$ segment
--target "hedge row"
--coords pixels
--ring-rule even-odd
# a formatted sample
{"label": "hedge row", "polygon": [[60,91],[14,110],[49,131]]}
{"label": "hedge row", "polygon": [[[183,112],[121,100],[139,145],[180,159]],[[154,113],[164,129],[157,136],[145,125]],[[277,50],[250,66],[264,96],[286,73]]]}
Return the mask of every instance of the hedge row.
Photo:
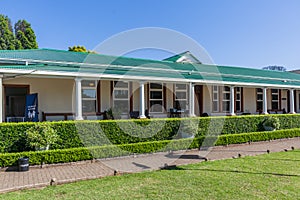
{"label": "hedge row", "polygon": [[31,152],[7,153],[0,154],[0,167],[15,166],[19,158],[24,157],[30,157],[30,165],[38,165],[42,163],[50,164],[55,163],[65,163],[86,160],[90,160],[94,158],[106,158],[113,157],[130,155],[134,153],[150,153],[162,151],[190,149],[196,148],[207,145],[223,145],[234,144],[258,141],[265,141],[283,138],[287,138],[300,137],[300,129],[290,129],[267,132],[260,132],[236,134],[221,135],[217,137],[209,136],[211,137],[206,137],[202,136],[197,138],[191,139],[167,140],[130,144],[116,145],[101,146],[82,148],[73,148],[67,149]]}
{"label": "hedge row", "polygon": [[[255,132],[263,130],[262,123],[267,116],[259,115],[248,116],[220,117],[186,118],[177,119],[173,118],[167,119],[135,120],[112,120],[90,121],[74,121],[52,122],[42,122],[48,124],[56,130],[60,137],[59,142],[52,146],[52,149],[61,149],[91,146],[99,146],[113,144],[125,144],[165,140],[170,140],[176,138],[181,138],[180,133],[185,133],[194,132],[197,137],[209,135],[231,134]],[[19,152],[32,150],[26,144],[26,130],[31,127],[34,123],[2,123],[0,126],[0,152]],[[280,129],[300,128],[300,115],[275,115],[279,120],[281,125]]]}

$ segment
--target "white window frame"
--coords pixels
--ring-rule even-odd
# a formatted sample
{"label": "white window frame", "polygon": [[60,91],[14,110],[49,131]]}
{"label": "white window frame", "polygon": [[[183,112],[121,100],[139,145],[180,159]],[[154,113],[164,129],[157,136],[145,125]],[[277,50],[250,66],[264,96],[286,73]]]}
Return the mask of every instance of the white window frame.
{"label": "white window frame", "polygon": [[[229,112],[230,110],[230,87],[228,86],[223,86],[222,91],[222,112]],[[224,103],[228,104],[228,110],[225,110],[225,108]],[[228,99],[224,98],[226,95],[227,94],[229,94],[229,98]],[[228,88],[228,90],[225,90],[225,88]]]}
{"label": "white window frame", "polygon": [[[236,112],[242,112],[242,88],[240,87],[236,87],[235,90],[235,106]],[[238,110],[236,105],[239,104],[240,109]]]}
{"label": "white window frame", "polygon": [[[213,102],[212,109],[213,112],[219,112],[220,108],[219,107],[219,87],[215,85],[213,86],[212,87],[212,92],[213,90],[212,94],[212,98]],[[218,109],[214,110],[214,104],[218,105],[217,106],[217,108]],[[215,99],[215,95],[216,93],[216,97]]]}
{"label": "white window frame", "polygon": [[[271,109],[274,110],[280,110],[279,97],[280,99],[280,93],[279,89],[271,89]],[[277,109],[274,109],[273,107],[273,103],[277,103]],[[273,95],[276,95],[277,96],[277,100],[273,99]],[[278,92],[273,92],[273,90],[275,90]]]}
{"label": "white window frame", "polygon": [[[97,81],[95,80],[82,80],[82,88],[81,86],[82,94],[82,112],[85,113],[96,113],[98,108],[97,107]],[[93,111],[85,111],[84,108],[84,101],[95,101],[95,110]],[[84,90],[95,90],[95,97],[91,98],[93,97],[85,97],[83,96],[84,92]],[[84,85],[84,82],[90,82],[90,85],[88,86]]]}
{"label": "white window frame", "polygon": [[[259,88],[256,88],[256,110],[258,111],[262,111],[263,107],[263,89]],[[258,103],[260,103],[262,108],[260,109],[258,109]],[[261,95],[262,97],[262,99],[258,99],[258,95]]]}
{"label": "white window frame", "polygon": [[[163,102],[164,93],[164,89],[163,91],[164,85],[161,83],[149,83],[149,113],[155,113],[153,114],[157,113],[158,114],[163,113],[164,109],[163,108],[164,104],[163,106],[164,100]],[[153,101],[161,101],[161,111],[155,112],[157,111],[153,111],[151,107],[151,102]],[[152,99],[151,96],[151,92],[161,92],[162,99],[161,97],[161,99]],[[153,88],[151,88],[151,84],[157,84],[161,85],[161,89]]]}
{"label": "white window frame", "polygon": [[[116,103],[114,102],[119,101],[127,101],[127,106],[128,110],[127,111],[123,111],[120,113],[124,114],[128,113],[130,108],[130,97],[129,84],[130,86],[129,82],[121,81],[113,81],[113,107],[116,108]],[[116,91],[127,91],[127,95],[128,94],[127,98],[120,98],[116,97]],[[118,86],[118,82],[126,83],[127,85],[127,87],[120,87]]]}
{"label": "white window frame", "polygon": [[[177,101],[178,102],[183,102],[185,103],[181,103],[180,106],[182,110],[187,110],[188,108],[188,85],[183,83],[184,84],[175,84],[175,105]],[[181,93],[185,93],[185,98],[178,98],[179,95],[176,94],[180,92]],[[179,87],[178,86],[180,85],[184,85],[186,87],[183,89]]]}

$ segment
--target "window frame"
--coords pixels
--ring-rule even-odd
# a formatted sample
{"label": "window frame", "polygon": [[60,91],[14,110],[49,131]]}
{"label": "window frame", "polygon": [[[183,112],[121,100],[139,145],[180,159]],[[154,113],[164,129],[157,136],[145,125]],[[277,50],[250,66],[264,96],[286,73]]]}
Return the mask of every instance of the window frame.
{"label": "window frame", "polygon": [[[112,104],[113,108],[116,108],[116,101],[127,101],[127,108],[129,108],[125,111],[121,111],[121,114],[128,114],[126,113],[130,112],[130,95],[131,97],[130,90],[130,83],[125,81],[112,81]],[[122,98],[116,97],[116,91],[127,91],[127,96],[126,98]],[[122,87],[118,86],[118,82],[126,83],[127,87]]]}
{"label": "window frame", "polygon": [[[189,92],[188,94],[188,84],[182,83],[177,83],[175,84],[174,85],[174,93],[175,97],[174,102],[174,108],[179,109],[177,104],[179,104],[180,108],[180,110],[187,110],[188,108],[189,97],[188,96]],[[181,93],[185,93],[185,98],[178,98],[179,95],[176,94],[180,92]],[[184,89],[177,87],[180,85],[185,85],[185,88]],[[186,102],[184,103],[178,103],[176,102]],[[185,107],[182,107],[183,106]]]}
{"label": "window frame", "polygon": [[[82,80],[81,83],[81,87],[82,99],[81,97],[82,105],[82,113],[85,114],[93,113],[97,113],[98,109],[98,101],[97,97],[98,97],[97,91],[98,93],[97,86],[97,80]],[[95,110],[93,111],[88,111],[84,110],[84,102],[87,101],[95,101]],[[84,91],[85,90],[94,90],[95,92],[95,97],[83,97]],[[84,85],[84,82],[92,82],[95,84],[91,85]]]}
{"label": "window frame", "polygon": [[[163,83],[159,83],[151,82],[153,83],[149,83],[148,91],[149,99],[149,113],[157,114],[161,114],[164,113],[164,108],[163,110],[164,104],[164,87]],[[161,111],[153,111],[151,106],[151,102],[155,102],[153,101],[161,101],[161,109],[162,107]],[[161,92],[161,97],[162,97],[161,99],[157,99],[151,98],[151,92]],[[152,84],[157,84],[161,85],[161,88],[151,88]]]}

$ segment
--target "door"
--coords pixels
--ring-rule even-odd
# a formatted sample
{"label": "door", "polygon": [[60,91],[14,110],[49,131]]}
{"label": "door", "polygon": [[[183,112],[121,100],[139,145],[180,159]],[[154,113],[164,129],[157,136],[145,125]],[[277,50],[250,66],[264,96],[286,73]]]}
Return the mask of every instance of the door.
{"label": "door", "polygon": [[5,99],[5,118],[10,117],[23,117],[25,116],[26,96],[29,92],[29,86],[27,85],[4,85]]}

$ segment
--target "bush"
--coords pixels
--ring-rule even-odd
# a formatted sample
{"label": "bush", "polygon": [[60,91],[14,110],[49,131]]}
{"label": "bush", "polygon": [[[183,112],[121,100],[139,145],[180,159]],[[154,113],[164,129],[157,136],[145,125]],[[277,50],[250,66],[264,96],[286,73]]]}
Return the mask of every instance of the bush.
{"label": "bush", "polygon": [[[175,138],[181,138],[180,133],[184,133],[188,130],[192,130],[194,137],[209,136],[213,137],[222,134],[234,134],[254,132],[264,131],[263,124],[265,117],[264,115],[251,116],[217,117],[191,118],[183,118],[179,119],[175,118],[165,119],[137,120],[112,120],[90,121],[73,121],[51,122],[43,122],[38,124],[46,124],[52,127],[59,136],[59,140],[55,144],[51,145],[52,149],[62,149],[93,146],[100,146],[114,144],[126,144],[166,140],[171,140]],[[17,152],[28,151],[32,149],[26,143],[27,137],[25,132],[37,123],[4,123],[0,124],[0,152]],[[278,118],[280,125],[280,129],[300,128],[300,115],[287,115],[269,115]]]}
{"label": "bush", "polygon": [[65,163],[86,160],[90,160],[94,158],[106,158],[113,157],[130,155],[134,153],[150,153],[164,151],[190,149],[198,148],[203,145],[205,141],[210,140],[210,143],[216,145],[222,145],[246,143],[246,142],[265,141],[283,138],[287,138],[300,137],[300,128],[295,129],[291,129],[268,132],[260,132],[236,134],[221,135],[217,137],[213,136],[208,137],[200,136],[202,137],[174,140],[166,140],[131,144],[115,145],[111,145],[90,147],[84,148],[85,147],[67,149],[31,152],[9,153],[0,154],[0,167],[14,166],[20,157],[29,157],[30,163],[32,165],[38,165],[42,163],[50,164],[55,163]]}

